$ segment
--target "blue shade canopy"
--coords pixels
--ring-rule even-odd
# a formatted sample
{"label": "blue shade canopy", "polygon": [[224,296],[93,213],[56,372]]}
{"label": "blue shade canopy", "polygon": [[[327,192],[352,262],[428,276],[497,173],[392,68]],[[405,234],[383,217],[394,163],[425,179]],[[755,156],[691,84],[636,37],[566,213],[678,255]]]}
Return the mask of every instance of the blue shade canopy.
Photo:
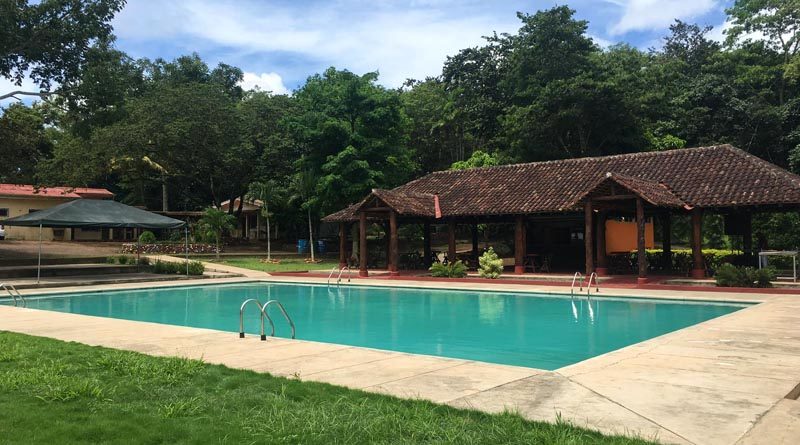
{"label": "blue shade canopy", "polygon": [[183,227],[187,224],[180,220],[168,217],[110,200],[76,199],[50,208],[1,221],[3,225],[14,226],[64,228],[132,228],[155,229],[171,229]]}

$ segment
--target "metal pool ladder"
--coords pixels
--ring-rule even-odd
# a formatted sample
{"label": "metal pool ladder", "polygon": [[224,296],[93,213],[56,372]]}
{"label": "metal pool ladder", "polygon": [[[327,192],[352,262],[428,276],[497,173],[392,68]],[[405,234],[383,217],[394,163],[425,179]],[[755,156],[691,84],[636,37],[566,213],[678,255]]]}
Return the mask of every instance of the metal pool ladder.
{"label": "metal pool ladder", "polygon": [[347,271],[347,280],[349,284],[351,281],[351,270],[349,266],[345,266],[340,269],[339,274],[337,278],[337,286],[341,284],[342,278],[342,274],[346,269]]}
{"label": "metal pool ladder", "polygon": [[245,338],[244,325],[244,311],[249,304],[253,303],[258,307],[260,314],[260,340],[265,341],[266,337],[264,325],[264,319],[267,319],[271,327],[270,337],[275,335],[275,327],[273,321],[267,312],[267,308],[271,305],[276,304],[291,327],[292,334],[291,338],[294,339],[296,336],[296,329],[294,323],[282,304],[277,300],[270,300],[262,305],[258,299],[252,298],[243,302],[240,308],[239,338]]}
{"label": "metal pool ladder", "polygon": [[597,274],[594,272],[592,272],[588,280],[587,285],[587,298],[591,300],[591,287],[593,281],[595,285],[595,292],[599,294],[599,287]]}
{"label": "metal pool ladder", "polygon": [[583,283],[583,276],[580,272],[576,272],[573,276],[570,292],[571,298],[574,298],[574,286],[577,280],[581,280],[579,282],[579,291],[582,291]]}
{"label": "metal pool ladder", "polygon": [[334,266],[330,272],[328,277],[327,282],[328,286],[330,286],[330,282],[333,275],[337,271],[338,267],[339,266]]}
{"label": "metal pool ladder", "polygon": [[0,287],[2,287],[11,297],[13,301],[15,307],[19,306],[20,302],[23,308],[27,306],[26,301],[20,293],[13,284],[9,283],[0,283]]}

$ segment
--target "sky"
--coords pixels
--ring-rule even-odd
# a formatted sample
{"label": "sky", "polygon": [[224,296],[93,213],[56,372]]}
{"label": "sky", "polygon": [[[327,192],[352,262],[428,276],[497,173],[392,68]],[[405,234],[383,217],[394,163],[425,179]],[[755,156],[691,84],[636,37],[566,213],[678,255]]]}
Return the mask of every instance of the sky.
{"label": "sky", "polygon": [[[361,74],[372,71],[380,72],[379,83],[389,87],[398,87],[406,80],[438,75],[447,56],[455,54],[461,49],[482,44],[482,37],[495,32],[515,33],[520,26],[516,11],[531,13],[565,3],[577,11],[577,17],[589,21],[589,34],[601,47],[622,41],[643,49],[659,46],[674,19],[716,27],[712,35],[721,40],[725,16],[724,10],[733,0],[574,0],[566,2],[535,0],[163,0],[128,0],[127,6],[113,21],[118,48],[135,58],[173,58],[196,52],[212,67],[221,61],[239,67],[245,72],[243,86],[247,88],[257,87],[280,94],[288,93],[302,85],[309,76],[333,66]],[[0,91],[7,90],[7,81],[0,79]]]}

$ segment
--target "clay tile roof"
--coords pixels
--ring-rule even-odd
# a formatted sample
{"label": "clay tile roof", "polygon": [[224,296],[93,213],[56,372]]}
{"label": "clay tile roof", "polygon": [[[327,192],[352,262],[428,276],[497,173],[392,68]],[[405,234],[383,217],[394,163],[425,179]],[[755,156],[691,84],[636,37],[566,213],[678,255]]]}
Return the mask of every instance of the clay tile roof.
{"label": "clay tile roof", "polygon": [[[374,189],[371,194],[399,214],[409,216],[435,217],[435,195],[427,193],[419,193],[408,191],[405,192],[401,191]],[[370,200],[368,199],[361,204],[360,209],[366,206]]]}
{"label": "clay tile roof", "polygon": [[66,187],[37,187],[33,185],[11,184],[0,184],[0,196],[28,197],[35,198],[61,198],[76,199],[80,198],[95,199],[109,199],[113,198],[114,194],[106,189],[100,188]]}
{"label": "clay tile roof", "polygon": [[[530,163],[452,171],[435,172],[391,190],[396,193],[438,195],[443,217],[514,215],[563,212],[577,209],[573,205],[594,186],[603,180],[608,172],[637,194],[660,205],[671,203],[703,208],[749,206],[800,206],[800,177],[729,145],[715,146]],[[357,219],[357,215],[351,214],[349,220]],[[665,190],[656,189],[655,183]]]}
{"label": "clay tile roof", "polygon": [[[595,195],[599,191],[604,191],[607,187],[609,183],[615,183],[621,186],[655,206],[664,207],[678,207],[691,208],[686,203],[672,193],[663,183],[607,172],[605,177],[601,179],[587,189],[585,193],[580,195],[565,207],[572,208],[578,207],[587,197]],[[598,193],[602,195],[606,193]]]}

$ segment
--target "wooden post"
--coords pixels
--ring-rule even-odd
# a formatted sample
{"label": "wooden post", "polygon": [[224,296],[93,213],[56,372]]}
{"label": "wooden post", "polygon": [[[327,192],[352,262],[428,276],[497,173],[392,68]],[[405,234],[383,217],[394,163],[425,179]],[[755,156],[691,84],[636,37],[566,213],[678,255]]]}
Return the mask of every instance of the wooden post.
{"label": "wooden post", "polygon": [[423,227],[424,231],[423,238],[424,236],[424,244],[423,253],[424,257],[423,259],[423,263],[427,268],[431,267],[432,263],[431,257],[432,255],[431,240],[431,226],[429,222],[425,222]]}
{"label": "wooden post", "polygon": [[515,250],[515,263],[514,274],[524,274],[524,260],[526,247],[525,242],[525,222],[523,216],[518,216],[516,219],[515,234],[515,240],[514,244]]}
{"label": "wooden post", "polygon": [[743,251],[747,265],[751,266],[755,266],[753,246],[752,221],[752,213],[747,212],[742,215],[743,221],[742,227],[743,233]]}
{"label": "wooden post", "polygon": [[479,249],[478,244],[478,223],[473,223],[471,227],[472,243],[472,247],[474,267],[477,269],[479,264],[478,263],[478,259],[480,255],[478,249]]}
{"label": "wooden post", "polygon": [[637,281],[638,284],[643,284],[647,282],[647,267],[648,269],[645,245],[645,228],[646,221],[644,211],[644,203],[642,199],[637,197],[636,202],[637,241],[638,278]]}
{"label": "wooden post", "polygon": [[694,208],[691,213],[692,229],[692,241],[693,263],[693,268],[691,274],[693,278],[705,278],[705,266],[702,251],[702,210],[698,208]]}
{"label": "wooden post", "polygon": [[662,218],[662,258],[663,262],[662,266],[665,271],[672,271],[672,266],[671,225],[671,213],[667,213]]}
{"label": "wooden post", "polygon": [[456,228],[456,224],[453,220],[448,223],[448,259],[451,263],[456,261],[456,240],[455,236]]}
{"label": "wooden post", "polygon": [[340,269],[347,266],[347,238],[346,223],[342,222],[339,225],[339,267]]}
{"label": "wooden post", "polygon": [[594,272],[593,245],[593,208],[591,200],[587,199],[584,207],[585,229],[584,233],[585,249],[585,264],[586,268],[585,272],[587,276]]}
{"label": "wooden post", "polygon": [[389,259],[389,269],[390,275],[395,276],[399,274],[398,270],[399,256],[398,230],[397,223],[397,215],[395,211],[390,211],[389,217],[390,237],[388,257]]}
{"label": "wooden post", "polygon": [[605,228],[607,217],[607,213],[603,211],[598,213],[596,226],[596,238],[597,236],[596,249],[597,262],[596,273],[600,276],[608,276],[608,265],[606,249],[606,232]]}
{"label": "wooden post", "polygon": [[362,211],[359,215],[360,218],[359,223],[359,276],[364,277],[368,277],[367,260],[367,224],[366,213]]}

